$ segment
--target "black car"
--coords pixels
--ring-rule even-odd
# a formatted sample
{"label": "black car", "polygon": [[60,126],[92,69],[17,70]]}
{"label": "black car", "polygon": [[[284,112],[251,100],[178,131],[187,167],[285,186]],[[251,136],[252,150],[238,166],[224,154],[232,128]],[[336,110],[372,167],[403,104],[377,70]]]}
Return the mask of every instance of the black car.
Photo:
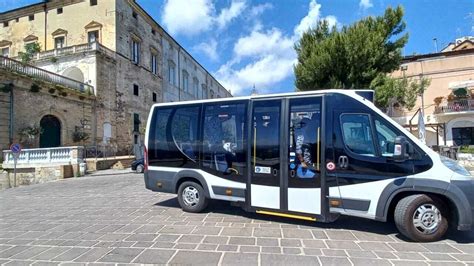
{"label": "black car", "polygon": [[144,159],[142,159],[144,158],[133,161],[131,165],[131,169],[137,173],[143,173],[144,171]]}

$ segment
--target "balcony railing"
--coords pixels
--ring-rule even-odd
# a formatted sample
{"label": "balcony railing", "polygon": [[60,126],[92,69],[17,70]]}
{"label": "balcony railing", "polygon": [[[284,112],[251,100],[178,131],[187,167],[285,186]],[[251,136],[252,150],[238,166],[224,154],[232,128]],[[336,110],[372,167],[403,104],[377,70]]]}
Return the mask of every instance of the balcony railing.
{"label": "balcony railing", "polygon": [[435,107],[435,113],[448,113],[457,112],[474,111],[474,99],[460,99],[458,100],[454,100],[446,104]]}
{"label": "balcony railing", "polygon": [[109,49],[97,42],[88,43],[77,45],[60,48],[40,52],[34,55],[33,60],[39,60],[46,59],[79,53],[83,52],[94,51],[98,51],[104,53],[110,57],[115,58],[115,52]]}
{"label": "balcony railing", "polygon": [[[17,162],[17,166],[28,166],[42,164],[73,164],[81,162],[83,158],[83,147],[79,146],[75,146],[71,147],[48,148],[30,149],[23,149],[19,155]],[[3,156],[4,160],[2,165],[4,169],[13,166],[14,161],[12,152],[8,150],[3,150]]]}
{"label": "balcony railing", "polygon": [[34,66],[27,64],[21,62],[7,57],[0,56],[0,68],[15,72],[35,78],[48,82],[55,84],[59,84],[64,86],[78,91],[82,93],[93,93],[93,88],[92,86],[69,78]]}

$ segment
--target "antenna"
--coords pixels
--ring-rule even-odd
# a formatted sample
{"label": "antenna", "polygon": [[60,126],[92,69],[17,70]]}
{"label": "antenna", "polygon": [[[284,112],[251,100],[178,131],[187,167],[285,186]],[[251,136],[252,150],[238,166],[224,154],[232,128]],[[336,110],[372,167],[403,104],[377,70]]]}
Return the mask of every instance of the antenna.
{"label": "antenna", "polygon": [[258,95],[258,92],[255,87],[255,83],[253,86],[253,88],[251,92],[252,97],[254,95]]}
{"label": "antenna", "polygon": [[437,37],[433,38],[433,40],[435,48],[435,52],[438,53],[438,49],[437,38],[435,38]]}

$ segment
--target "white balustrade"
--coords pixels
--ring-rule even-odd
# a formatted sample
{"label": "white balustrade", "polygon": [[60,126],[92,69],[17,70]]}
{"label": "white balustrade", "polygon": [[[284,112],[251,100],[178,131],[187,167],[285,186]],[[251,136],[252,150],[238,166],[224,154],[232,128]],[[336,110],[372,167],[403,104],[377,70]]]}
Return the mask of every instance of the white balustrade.
{"label": "white balustrade", "polygon": [[[82,161],[83,147],[81,146],[75,146],[71,147],[46,148],[32,149],[23,149],[19,155],[17,162],[17,166],[23,166],[43,164],[70,164],[77,163]],[[3,156],[4,160],[3,163],[3,167],[6,168],[10,165],[13,165],[13,156],[12,152],[8,150],[3,150]]]}

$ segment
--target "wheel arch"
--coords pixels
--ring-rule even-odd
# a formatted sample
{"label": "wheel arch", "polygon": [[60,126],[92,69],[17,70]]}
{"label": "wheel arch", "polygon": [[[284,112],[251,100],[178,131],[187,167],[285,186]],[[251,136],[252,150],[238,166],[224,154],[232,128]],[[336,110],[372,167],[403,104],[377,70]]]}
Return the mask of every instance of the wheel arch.
{"label": "wheel arch", "polygon": [[210,198],[210,195],[208,186],[203,176],[195,171],[188,170],[184,170],[177,173],[174,178],[174,182],[173,186],[175,195],[178,191],[179,187],[183,182],[190,181],[194,182],[200,185],[204,190],[206,198]]}
{"label": "wheel arch", "polygon": [[456,224],[458,230],[469,230],[472,224],[472,220],[469,202],[463,192],[458,188],[447,182],[436,180],[429,180],[425,179],[421,180],[407,179],[400,182],[393,182],[384,189],[379,199],[376,211],[376,220],[385,221],[392,217],[395,206],[402,198],[416,194],[425,194],[437,196],[445,202],[451,211],[450,216],[452,224]]}

